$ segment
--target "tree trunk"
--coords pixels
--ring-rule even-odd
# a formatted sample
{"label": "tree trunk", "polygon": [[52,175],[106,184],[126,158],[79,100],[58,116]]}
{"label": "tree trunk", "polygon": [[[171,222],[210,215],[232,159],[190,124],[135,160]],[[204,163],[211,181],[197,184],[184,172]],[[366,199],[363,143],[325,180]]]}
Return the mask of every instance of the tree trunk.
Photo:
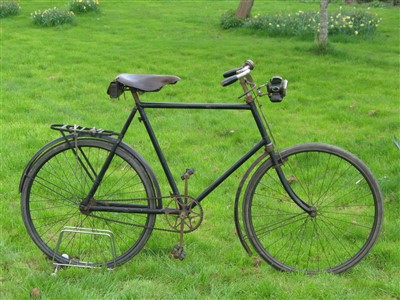
{"label": "tree trunk", "polygon": [[254,1],[255,0],[240,0],[239,6],[238,7],[236,11],[236,17],[243,19],[248,18],[250,14]]}
{"label": "tree trunk", "polygon": [[317,42],[319,47],[323,47],[327,46],[328,42],[328,8],[329,0],[321,0],[320,5],[320,28]]}

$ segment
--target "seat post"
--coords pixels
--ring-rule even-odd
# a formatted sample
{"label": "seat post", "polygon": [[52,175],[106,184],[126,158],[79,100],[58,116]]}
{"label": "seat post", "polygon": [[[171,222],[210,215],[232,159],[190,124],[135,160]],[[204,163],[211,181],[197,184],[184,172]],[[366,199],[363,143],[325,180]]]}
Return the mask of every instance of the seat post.
{"label": "seat post", "polygon": [[132,95],[134,99],[135,103],[137,106],[140,105],[141,101],[140,102],[139,96],[137,92],[138,91],[134,89],[130,89]]}

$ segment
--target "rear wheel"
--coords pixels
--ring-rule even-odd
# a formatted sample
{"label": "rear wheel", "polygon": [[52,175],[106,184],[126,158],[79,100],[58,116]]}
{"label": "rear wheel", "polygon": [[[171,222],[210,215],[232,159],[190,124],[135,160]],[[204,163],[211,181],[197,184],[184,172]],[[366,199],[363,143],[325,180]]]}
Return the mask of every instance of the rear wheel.
{"label": "rear wheel", "polygon": [[[94,266],[111,266],[124,263],[138,253],[144,246],[151,234],[155,221],[155,214],[149,214],[98,212],[82,213],[80,209],[80,203],[87,196],[95,178],[103,165],[113,145],[112,143],[105,140],[89,139],[82,138],[72,142],[72,151],[70,143],[64,142],[52,148],[37,159],[27,175],[22,191],[21,205],[23,220],[29,234],[38,247],[49,257],[60,263],[69,264],[73,263]],[[156,208],[155,193],[152,182],[138,157],[118,146],[114,157],[94,197],[94,201],[102,201],[105,205],[113,203],[133,204],[148,208]],[[85,234],[77,230],[66,230],[63,234],[57,253],[56,252],[59,235],[67,226],[87,229]],[[100,234],[97,230],[113,232],[116,256],[114,257],[111,245],[110,235]]]}
{"label": "rear wheel", "polygon": [[243,206],[243,216],[245,229],[252,245],[262,258],[277,269],[288,271],[299,271],[309,273],[327,272],[340,273],[354,266],[367,254],[378,238],[383,218],[383,202],[381,193],[375,178],[363,162],[349,152],[333,146],[313,143],[295,146],[282,151],[280,155],[284,163],[281,167],[293,191],[307,204],[316,208],[316,216],[312,217],[296,205],[286,193],[270,160],[265,161],[254,174],[248,185]]}

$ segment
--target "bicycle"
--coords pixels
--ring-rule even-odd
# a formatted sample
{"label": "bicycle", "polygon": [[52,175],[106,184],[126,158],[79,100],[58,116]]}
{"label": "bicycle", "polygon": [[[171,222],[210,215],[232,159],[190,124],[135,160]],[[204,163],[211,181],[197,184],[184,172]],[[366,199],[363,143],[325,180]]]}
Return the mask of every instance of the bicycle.
{"label": "bicycle", "polygon": [[[353,154],[338,147],[319,143],[310,143],[292,146],[282,151],[276,151],[268,133],[268,125],[258,99],[267,95],[272,102],[281,102],[287,93],[287,81],[277,75],[265,84],[257,86],[250,73],[254,68],[254,63],[248,59],[243,66],[224,72],[223,87],[239,81],[243,89],[244,103],[165,103],[142,102],[139,97],[140,93],[159,92],[165,85],[177,83],[181,78],[170,75],[154,75],[120,74],[110,83],[107,93],[115,99],[127,91],[131,93],[135,104],[121,132],[70,125],[55,124],[50,127],[60,132],[62,136],[47,144],[34,155],[24,170],[20,184],[22,217],[30,237],[42,252],[59,263],[108,267],[125,263],[137,254],[145,245],[154,229],[180,233],[180,243],[173,248],[172,256],[179,259],[184,259],[183,235],[197,229],[203,218],[202,201],[228,177],[258,152],[264,149],[245,173],[236,192],[234,211],[236,231],[241,243],[250,256],[254,249],[264,260],[278,270],[303,272],[310,274],[322,272],[340,273],[354,266],[367,255],[378,238],[383,220],[383,199],[378,183],[366,165]],[[180,192],[146,113],[147,109],[168,109],[243,110],[251,113],[260,134],[260,141],[195,198],[188,194],[188,179],[195,171],[188,168],[181,177],[185,182],[184,193]],[[171,189],[170,195],[163,195],[155,174],[142,156],[122,140],[137,113],[147,132]],[[104,243],[96,236],[84,240],[80,234],[69,233],[62,245],[57,245],[57,236],[65,225],[110,230],[115,236],[115,258],[103,253],[96,261],[86,258],[97,249],[105,248]],[[165,215],[169,228],[155,227],[156,215]]]}

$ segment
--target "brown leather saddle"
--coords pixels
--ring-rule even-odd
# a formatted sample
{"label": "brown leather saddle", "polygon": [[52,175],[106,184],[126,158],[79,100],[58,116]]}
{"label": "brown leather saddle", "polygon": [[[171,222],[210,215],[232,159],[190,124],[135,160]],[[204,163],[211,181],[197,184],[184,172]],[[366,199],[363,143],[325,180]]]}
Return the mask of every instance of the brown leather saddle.
{"label": "brown leather saddle", "polygon": [[180,80],[180,78],[176,76],[170,75],[161,75],[139,74],[119,74],[113,82],[110,83],[107,93],[113,98],[119,97],[123,92],[125,88],[129,88],[137,91],[144,92],[156,92],[160,90],[164,86],[168,84],[174,84]]}

